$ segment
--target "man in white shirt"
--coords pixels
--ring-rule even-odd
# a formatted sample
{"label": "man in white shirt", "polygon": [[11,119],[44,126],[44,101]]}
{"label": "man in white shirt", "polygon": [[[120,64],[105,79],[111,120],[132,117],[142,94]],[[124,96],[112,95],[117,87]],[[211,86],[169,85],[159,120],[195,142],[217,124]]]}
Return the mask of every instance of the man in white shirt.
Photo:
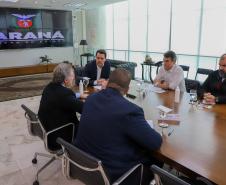
{"label": "man in white shirt", "polygon": [[183,71],[181,67],[175,64],[176,62],[177,57],[174,51],[167,51],[164,55],[163,62],[163,66],[160,68],[158,73],[154,81],[155,86],[168,90],[168,89],[175,90],[177,86],[179,87],[181,92],[185,92],[186,90],[185,84],[184,75]]}

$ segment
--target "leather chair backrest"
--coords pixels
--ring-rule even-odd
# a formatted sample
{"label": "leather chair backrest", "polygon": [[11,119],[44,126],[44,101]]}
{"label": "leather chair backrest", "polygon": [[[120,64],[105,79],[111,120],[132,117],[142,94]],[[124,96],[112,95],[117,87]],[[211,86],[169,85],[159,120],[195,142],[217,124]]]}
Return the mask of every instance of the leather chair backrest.
{"label": "leather chair backrest", "polygon": [[[60,144],[64,147],[65,152],[70,159],[76,163],[78,164],[76,165],[70,162],[70,177],[76,179],[78,179],[85,183],[87,185],[105,185],[103,174],[101,174],[101,169],[103,170],[102,172],[106,175],[104,171],[102,167],[101,161],[98,159],[83,151],[77,147],[67,142],[60,138],[58,138],[57,141]],[[86,168],[91,169],[99,168],[96,170],[92,171],[86,170]],[[82,167],[78,167],[78,165],[80,166]],[[108,180],[107,176],[106,177]]]}
{"label": "leather chair backrest", "polygon": [[156,179],[156,175],[158,180],[157,180],[156,184],[159,185],[158,183],[159,181],[163,184],[160,185],[190,185],[190,184],[184,181],[176,176],[175,176],[172,174],[155,165],[153,165],[152,164],[151,169],[153,172],[155,176],[155,181]]}
{"label": "leather chair backrest", "polygon": [[43,138],[43,132],[40,125],[40,122],[39,122],[37,114],[36,114],[26,106],[23,104],[20,106],[24,109],[25,113],[25,116],[27,120],[29,133],[34,136],[37,136],[41,138],[42,140]]}

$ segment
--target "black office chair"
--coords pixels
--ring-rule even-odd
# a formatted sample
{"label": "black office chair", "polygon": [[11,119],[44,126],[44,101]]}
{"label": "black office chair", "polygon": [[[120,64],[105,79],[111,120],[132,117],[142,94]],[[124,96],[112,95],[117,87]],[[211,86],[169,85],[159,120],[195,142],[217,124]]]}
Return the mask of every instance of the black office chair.
{"label": "black office chair", "polygon": [[[133,185],[140,185],[142,181],[143,165],[141,164],[136,165],[124,174],[118,179],[114,182],[111,182],[102,164],[101,160],[98,159],[83,151],[77,147],[71,144],[60,138],[58,138],[57,141],[62,147],[64,152],[63,159],[63,173],[67,178],[74,179],[78,179],[80,180],[87,185],[123,185],[128,184],[128,180],[132,180],[129,178],[132,178]],[[134,175],[136,174],[137,176]]]}
{"label": "black office chair", "polygon": [[152,172],[153,170],[156,185],[192,185],[188,183],[174,175],[162,169],[155,165],[152,165],[151,168]]}
{"label": "black office chair", "polygon": [[191,179],[187,178],[184,177],[183,179],[176,176],[155,165],[152,165],[151,168],[152,172],[153,170],[156,185],[214,185],[211,182],[206,179],[202,177],[197,177],[196,180],[192,181]]}
{"label": "black office chair", "polygon": [[85,68],[85,67],[76,66],[75,69],[76,83],[78,86],[81,79],[82,80],[85,74],[84,75],[85,71],[84,72]]}
{"label": "black office chair", "polygon": [[27,120],[27,125],[29,134],[33,136],[37,136],[41,139],[43,139],[43,132],[41,127],[39,123],[38,116],[32,111],[27,107],[26,106],[22,104],[21,106],[25,111],[25,117]]}
{"label": "black office chair", "polygon": [[196,72],[195,79],[196,80],[197,80],[198,74],[204,75],[208,75],[214,71],[210,69],[200,68],[198,68]]}
{"label": "black office chair", "polygon": [[191,67],[184,65],[179,65],[183,70],[183,71],[187,72],[186,78],[187,77],[188,79],[189,69]]}
{"label": "black office chair", "polygon": [[189,93],[191,89],[193,89],[197,90],[197,92],[200,90],[201,86],[200,82],[198,80],[194,80],[185,78],[185,81],[186,91]]}
{"label": "black office chair", "polygon": [[156,72],[157,75],[158,73],[158,71],[161,66],[162,66],[163,62],[164,61],[159,61],[157,62],[153,65],[157,67]]}
{"label": "black office chair", "polygon": [[33,136],[37,136],[41,138],[44,142],[45,149],[51,154],[48,154],[35,152],[34,157],[32,160],[32,163],[35,164],[37,163],[37,156],[40,156],[50,158],[50,160],[37,171],[36,175],[36,179],[33,184],[34,185],[39,185],[38,177],[41,172],[54,161],[63,155],[63,150],[62,150],[60,145],[56,143],[52,143],[52,141],[56,141],[56,137],[61,137],[68,141],[72,142],[72,140],[74,137],[74,125],[73,123],[69,123],[55,129],[48,132],[47,132],[42,124],[39,120],[37,114],[36,114],[26,106],[23,103],[21,106],[25,111],[25,118],[27,119],[28,129],[29,133]]}

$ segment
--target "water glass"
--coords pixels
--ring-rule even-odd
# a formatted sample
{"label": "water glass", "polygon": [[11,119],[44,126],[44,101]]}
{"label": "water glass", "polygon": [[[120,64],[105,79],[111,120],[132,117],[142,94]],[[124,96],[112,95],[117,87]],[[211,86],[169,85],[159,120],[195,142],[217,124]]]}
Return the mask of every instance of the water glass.
{"label": "water glass", "polygon": [[192,105],[196,102],[197,102],[197,90],[195,89],[191,89],[189,95],[190,93],[190,101]]}
{"label": "water glass", "polygon": [[87,77],[83,77],[83,83],[85,87],[85,91],[83,92],[88,92],[87,87],[89,83],[89,78]]}

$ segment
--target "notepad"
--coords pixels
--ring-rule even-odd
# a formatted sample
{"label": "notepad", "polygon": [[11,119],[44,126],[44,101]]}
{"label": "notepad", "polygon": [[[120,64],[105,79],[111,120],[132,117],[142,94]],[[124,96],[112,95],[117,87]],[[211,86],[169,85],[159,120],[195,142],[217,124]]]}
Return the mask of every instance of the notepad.
{"label": "notepad", "polygon": [[158,120],[171,121],[180,121],[180,117],[179,114],[167,114],[166,117],[163,118],[159,117]]}
{"label": "notepad", "polygon": [[157,110],[158,109],[163,112],[166,113],[168,113],[172,111],[173,110],[169,108],[162,105],[158,105],[160,106],[157,106]]}
{"label": "notepad", "polygon": [[157,93],[162,93],[167,92],[161,88],[155,86],[151,84],[149,87],[150,91]]}

